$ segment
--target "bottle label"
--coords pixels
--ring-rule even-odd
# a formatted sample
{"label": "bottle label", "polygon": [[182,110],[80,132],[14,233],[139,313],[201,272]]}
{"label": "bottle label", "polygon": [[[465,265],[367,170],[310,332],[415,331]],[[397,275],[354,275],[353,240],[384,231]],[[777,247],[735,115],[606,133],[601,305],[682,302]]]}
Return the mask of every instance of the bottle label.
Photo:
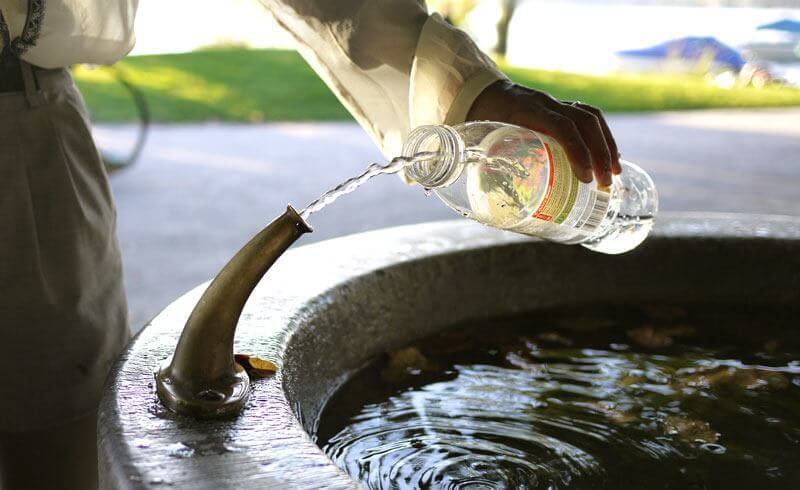
{"label": "bottle label", "polygon": [[571,171],[569,162],[563,149],[550,138],[544,135],[539,135],[544,142],[549,165],[548,179],[544,196],[533,216],[544,221],[552,221],[558,224],[564,222],[575,205],[578,193],[579,181]]}
{"label": "bottle label", "polygon": [[466,193],[472,218],[497,227],[565,243],[577,243],[595,234],[604,221],[609,209],[610,188],[580,182],[573,173],[566,152],[556,140],[544,134],[513,126],[504,126],[487,134],[479,146],[484,148],[480,164],[468,165],[466,172]]}
{"label": "bottle label", "polygon": [[609,206],[610,196],[610,189],[604,186],[581,183],[572,171],[569,160],[562,146],[549,136],[539,133],[547,155],[549,171],[546,189],[542,200],[532,214],[533,218],[573,228],[578,234],[575,239],[580,239],[588,237],[600,226]]}

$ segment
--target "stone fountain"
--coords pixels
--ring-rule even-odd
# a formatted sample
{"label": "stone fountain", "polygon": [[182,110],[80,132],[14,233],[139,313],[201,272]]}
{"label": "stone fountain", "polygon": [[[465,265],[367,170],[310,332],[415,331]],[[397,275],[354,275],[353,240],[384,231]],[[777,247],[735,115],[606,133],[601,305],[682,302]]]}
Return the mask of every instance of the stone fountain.
{"label": "stone fountain", "polygon": [[[333,464],[313,441],[319,415],[330,394],[373,356],[464,320],[533,311],[541,308],[597,303],[642,302],[744,304],[776,307],[800,304],[800,218],[775,216],[664,213],[650,239],[633,252],[619,256],[600,255],[578,247],[557,245],[495,230],[464,220],[432,223],[381,230],[298,247],[286,253],[255,288],[238,321],[233,351],[273,361],[279,368],[275,374],[249,382],[249,397],[237,398],[218,414],[226,418],[208,418],[209,410],[173,412],[180,404],[159,401],[154,373],[172,355],[185,324],[209,285],[202,285],[174,301],[137,336],[114,368],[100,412],[99,439],[101,484],[103,488],[303,488],[358,488],[358,484]],[[191,371],[203,372],[202,366],[189,365]],[[232,366],[235,381],[241,371]]]}

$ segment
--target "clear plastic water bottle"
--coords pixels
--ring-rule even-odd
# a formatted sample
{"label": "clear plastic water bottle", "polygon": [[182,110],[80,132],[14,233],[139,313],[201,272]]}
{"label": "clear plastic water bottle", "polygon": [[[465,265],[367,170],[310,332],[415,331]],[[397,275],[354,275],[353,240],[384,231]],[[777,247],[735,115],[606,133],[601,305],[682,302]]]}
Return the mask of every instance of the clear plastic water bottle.
{"label": "clear plastic water bottle", "polygon": [[582,183],[575,177],[563,148],[551,137],[528,129],[504,123],[481,121],[452,126],[421,126],[411,132],[403,149],[403,156],[412,157],[427,153],[434,156],[409,164],[404,170],[406,177],[432,191],[450,207],[464,216],[491,226],[566,244],[579,244],[596,251],[612,254],[624,253],[638,246],[647,236],[652,228],[658,205],[657,191],[652,180],[646,172],[630,162],[621,161],[623,173],[614,177],[610,188],[596,182]]}

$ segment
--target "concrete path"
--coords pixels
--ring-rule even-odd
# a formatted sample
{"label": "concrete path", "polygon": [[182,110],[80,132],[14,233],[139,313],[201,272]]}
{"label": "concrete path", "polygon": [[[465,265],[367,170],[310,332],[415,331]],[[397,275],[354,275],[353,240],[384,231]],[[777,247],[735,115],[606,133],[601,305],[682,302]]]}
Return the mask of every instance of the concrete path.
{"label": "concrete path", "polygon": [[[133,168],[114,174],[112,183],[119,214],[119,235],[123,250],[133,329],[139,328],[179,294],[210,278],[243,243],[291,203],[299,209],[326,189],[359,172],[370,162],[382,160],[379,153],[359,127],[352,123],[301,124],[154,126],[142,157]],[[771,213],[800,215],[800,109],[780,110],[714,111],[612,116],[610,121],[625,157],[643,166],[653,175],[661,194],[662,210],[702,210]],[[406,186],[394,177],[380,177],[357,192],[346,197],[311,220],[316,232],[301,239],[304,243],[376,228],[458,217],[433,197],[426,197],[419,188]],[[134,130],[131,126],[97,126],[95,133],[101,147],[123,154],[132,143]]]}

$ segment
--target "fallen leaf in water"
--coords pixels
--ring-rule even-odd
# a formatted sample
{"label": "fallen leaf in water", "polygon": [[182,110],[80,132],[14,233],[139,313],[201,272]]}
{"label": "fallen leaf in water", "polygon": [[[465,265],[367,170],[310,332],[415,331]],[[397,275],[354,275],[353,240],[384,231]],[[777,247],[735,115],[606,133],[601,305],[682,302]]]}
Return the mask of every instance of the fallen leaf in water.
{"label": "fallen leaf in water", "polygon": [[700,441],[708,443],[714,443],[718,441],[720,434],[713,430],[709,423],[704,421],[678,416],[669,415],[663,420],[663,429],[666,435],[675,435],[680,439],[686,442],[691,442]]}
{"label": "fallen leaf in water", "polygon": [[673,340],[669,335],[662,331],[660,331],[651,325],[645,325],[645,326],[630,330],[627,333],[628,337],[641,346],[651,349],[656,349],[668,347],[673,344]]}
{"label": "fallen leaf in water", "polygon": [[277,372],[278,368],[276,364],[268,360],[243,354],[235,354],[235,361],[244,367],[248,374],[258,377],[264,377]]}
{"label": "fallen leaf in water", "polygon": [[679,337],[686,337],[694,335],[696,331],[692,326],[681,324],[658,327],[651,325],[645,325],[641,327],[629,330],[626,335],[638,344],[649,349],[656,349],[670,347],[674,342],[674,338]]}
{"label": "fallen leaf in water", "polygon": [[790,383],[787,377],[783,373],[762,369],[755,368],[751,369],[737,369],[732,381],[740,387],[750,390],[759,390],[776,391],[788,388]]}
{"label": "fallen leaf in water", "polygon": [[569,339],[561,335],[556,332],[545,332],[541,333],[536,337],[540,340],[564,346],[571,346],[573,342]]}
{"label": "fallen leaf in water", "polygon": [[385,367],[381,372],[381,378],[385,381],[392,383],[403,383],[414,377],[424,373],[437,370],[438,366],[432,362],[416,347],[409,347],[387,352],[389,359]]}
{"label": "fallen leaf in water", "polygon": [[790,383],[788,378],[782,373],[758,368],[737,368],[729,366],[719,366],[714,368],[698,370],[678,379],[678,383],[684,386],[695,388],[727,389],[778,391],[788,388]]}

